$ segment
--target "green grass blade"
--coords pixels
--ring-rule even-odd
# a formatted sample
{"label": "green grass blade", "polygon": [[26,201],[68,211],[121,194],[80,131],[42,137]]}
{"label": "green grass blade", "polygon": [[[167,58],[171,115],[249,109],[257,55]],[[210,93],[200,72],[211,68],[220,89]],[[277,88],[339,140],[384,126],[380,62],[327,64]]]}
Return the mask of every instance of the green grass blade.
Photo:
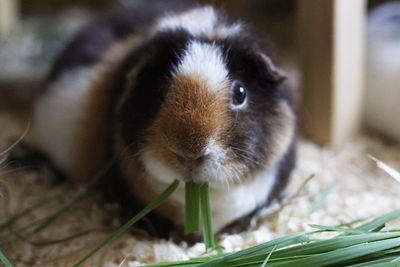
{"label": "green grass blade", "polygon": [[265,260],[267,256],[271,253],[272,249],[274,251],[271,255],[268,261],[268,266],[273,266],[277,264],[281,264],[293,262],[293,261],[309,257],[309,255],[302,255],[287,257],[278,258],[274,257],[274,253],[276,252],[273,248],[269,251],[258,255],[254,255],[246,257],[240,258],[234,261],[230,261],[226,262],[226,266],[235,267],[239,267],[243,266],[254,265],[261,266]]}
{"label": "green grass blade", "polygon": [[217,256],[210,256],[208,257],[200,258],[196,258],[184,261],[162,263],[150,264],[143,266],[146,267],[160,267],[179,266],[198,266],[207,261],[211,260]]}
{"label": "green grass blade", "polygon": [[47,218],[32,231],[35,233],[37,233],[44,229],[56,221],[60,216],[74,207],[83,199],[88,195],[97,184],[102,177],[104,176],[114,163],[116,159],[113,159],[99,171],[96,174],[90,181],[87,186],[84,187],[83,190],[68,203]]}
{"label": "green grass blade", "polygon": [[262,267],[266,267],[267,264],[272,254],[276,248],[276,246],[275,246],[268,255],[265,259],[261,266]]}
{"label": "green grass blade", "polygon": [[338,225],[335,226],[337,227],[351,227],[352,225],[367,221],[369,219],[367,218],[359,218],[348,222],[344,222]]}
{"label": "green grass blade", "polygon": [[398,209],[385,215],[379,217],[367,223],[355,228],[356,230],[367,231],[373,231],[382,227],[388,222],[398,218],[400,217],[400,209]]}
{"label": "green grass blade", "polygon": [[392,262],[400,259],[400,231],[394,231],[376,232],[376,229],[380,229],[387,222],[400,216],[400,211],[395,211],[377,218],[355,229],[350,229],[338,226],[330,227],[331,226],[311,225],[323,231],[334,231],[341,232],[346,234],[323,240],[310,241],[307,233],[294,234],[276,239],[238,252],[198,259],[194,261],[180,262],[179,265],[172,263],[153,266],[180,266],[223,267],[227,266],[232,267],[256,267],[265,265],[273,267],[276,266],[323,266],[327,265],[344,266],[355,264],[355,266],[400,266],[400,262]]}
{"label": "green grass blade", "polygon": [[218,256],[206,256],[208,257],[194,258],[189,260],[181,261],[170,263],[171,262],[163,263],[150,264],[143,266],[146,267],[160,267],[179,266],[198,266],[205,262],[209,261],[217,257]]}
{"label": "green grass blade", "polygon": [[[399,256],[389,256],[387,257],[381,257],[378,259],[374,260],[370,260],[367,262],[363,262],[352,265],[347,266],[350,267],[356,267],[373,266],[381,266],[378,264],[385,264],[390,263],[399,265],[398,264],[400,263],[392,262]],[[393,265],[391,266],[395,266],[397,265]]]}
{"label": "green grass blade", "polygon": [[72,266],[79,266],[95,254],[106,245],[108,244],[120,236],[130,228],[134,224],[159,206],[175,191],[179,184],[179,181],[175,180],[171,185],[160,194],[157,198],[153,200],[142,210],[132,218],[125,224],[110,235],[101,242],[92,250],[89,253],[76,263]]}
{"label": "green grass blade", "polygon": [[345,227],[330,226],[326,226],[314,224],[309,224],[309,226],[316,229],[325,231],[329,231],[340,232],[348,234],[360,234],[368,232],[366,231],[358,230],[354,229],[344,228]]}
{"label": "green grass blade", "polygon": [[188,234],[194,233],[199,231],[200,227],[199,223],[200,221],[200,198],[199,200],[200,195],[199,188],[200,186],[192,182],[186,182],[185,185],[185,233]]}
{"label": "green grass blade", "polygon": [[400,262],[400,256],[396,255],[398,256],[390,262]]}
{"label": "green grass blade", "polygon": [[382,263],[384,262],[377,262],[379,263],[371,264],[364,264],[363,267],[399,267],[400,265],[397,263],[388,262]]}
{"label": "green grass blade", "polygon": [[273,257],[284,257],[300,255],[305,255],[318,254],[327,252],[360,244],[395,238],[400,238],[400,233],[368,233],[364,234],[347,236],[341,236],[325,240],[317,241],[302,245],[283,249],[274,253]]}
{"label": "green grass blade", "polygon": [[264,253],[261,262],[265,260],[266,255],[275,248],[276,249],[308,241],[307,234],[303,233],[294,234],[278,238],[265,243],[254,246],[237,252],[215,257],[215,258],[211,260],[200,265],[201,267],[234,266],[233,264],[239,264],[246,263],[246,258],[250,257]]}
{"label": "green grass blade", "polygon": [[[363,266],[367,265],[376,266],[396,266],[396,262],[390,262],[399,258],[400,252],[400,232],[370,232],[362,233],[357,232],[353,235],[338,236],[330,239],[317,241],[312,241],[305,244],[300,244],[307,241],[308,234],[295,234],[290,236],[278,238],[269,242],[237,252],[200,259],[193,261],[182,262],[177,265],[173,263],[154,266],[182,266],[223,267],[227,266],[234,267],[240,267],[261,266],[265,263],[267,258],[268,266],[308,266],[339,265],[360,264],[355,266]],[[332,230],[328,226],[327,230]]]}
{"label": "green grass blade", "polygon": [[205,183],[200,186],[200,204],[202,221],[203,231],[203,240],[207,249],[214,248],[216,248],[216,244],[214,236],[214,234],[212,226],[212,218],[210,202],[209,197],[209,190],[208,185],[209,184]]}
{"label": "green grass blade", "polygon": [[335,265],[339,265],[347,261],[353,260],[373,253],[382,252],[386,250],[400,246],[400,238],[393,238],[386,240],[382,240],[370,243],[364,243],[345,248],[339,249],[324,253],[316,255],[303,259],[296,261],[287,266],[316,266]]}
{"label": "green grass blade", "polygon": [[305,242],[309,242],[308,235],[305,233],[295,233],[297,234],[292,234],[287,236],[281,237],[275,239],[262,244],[257,245],[231,254],[226,256],[225,258],[229,261],[244,257],[258,254],[262,252],[269,252],[275,247],[277,248],[276,249]]}
{"label": "green grass blade", "polygon": [[154,264],[144,265],[143,267],[178,267],[195,267],[199,266],[202,262],[198,262],[184,261],[185,262],[180,262],[166,263],[162,263]]}
{"label": "green grass blade", "polygon": [[[310,243],[287,247],[287,245],[282,249],[274,252],[270,260],[272,262],[277,259],[286,258],[284,259],[308,256],[319,254],[335,250],[337,249],[349,247],[354,245],[363,244],[367,242],[372,242],[386,239],[395,238],[400,238],[400,233],[369,233],[365,234],[353,236],[341,236],[326,240],[316,241]],[[268,253],[264,251],[257,254],[246,256],[230,262],[231,263],[240,264],[244,264],[250,262],[257,262],[261,263],[265,258]]]}
{"label": "green grass blade", "polygon": [[0,248],[0,262],[3,262],[5,266],[6,267],[12,267],[14,266],[10,259],[7,256]]}

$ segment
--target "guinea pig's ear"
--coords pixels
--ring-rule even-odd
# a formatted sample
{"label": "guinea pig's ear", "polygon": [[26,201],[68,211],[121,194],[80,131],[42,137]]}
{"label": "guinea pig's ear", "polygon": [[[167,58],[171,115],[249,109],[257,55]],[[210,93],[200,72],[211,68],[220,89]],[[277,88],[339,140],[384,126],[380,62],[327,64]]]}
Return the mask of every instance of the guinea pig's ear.
{"label": "guinea pig's ear", "polygon": [[266,67],[268,74],[268,75],[273,82],[277,84],[279,84],[285,80],[287,79],[287,77],[286,72],[279,67],[274,64],[270,57],[269,57],[263,53],[259,52],[258,55],[261,59],[263,61],[263,65]]}

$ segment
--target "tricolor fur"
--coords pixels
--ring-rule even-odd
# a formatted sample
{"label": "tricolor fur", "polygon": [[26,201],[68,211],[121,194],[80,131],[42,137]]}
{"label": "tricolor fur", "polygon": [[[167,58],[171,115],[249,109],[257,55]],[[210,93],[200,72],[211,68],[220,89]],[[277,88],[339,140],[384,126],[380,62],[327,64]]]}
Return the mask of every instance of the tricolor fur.
{"label": "tricolor fur", "polygon": [[[170,8],[155,6],[139,10],[133,9],[119,14],[109,15],[105,21],[99,21],[83,30],[59,59],[49,77],[49,85],[37,102],[35,110],[34,125],[37,145],[51,156],[58,167],[76,179],[86,178],[115,155],[120,159],[119,168],[138,205],[143,205],[153,198],[175,179],[210,183],[212,208],[217,230],[265,205],[280,189],[285,183],[294,163],[295,129],[295,117],[292,96],[283,83],[284,76],[279,68],[275,66],[263,43],[253,36],[248,26],[238,22],[232,22],[210,6],[174,11]],[[183,184],[158,213],[173,221],[176,226],[183,226]],[[247,101],[240,108],[232,105],[232,87],[237,80],[247,88]],[[140,20],[136,23],[133,18],[137,15]]]}

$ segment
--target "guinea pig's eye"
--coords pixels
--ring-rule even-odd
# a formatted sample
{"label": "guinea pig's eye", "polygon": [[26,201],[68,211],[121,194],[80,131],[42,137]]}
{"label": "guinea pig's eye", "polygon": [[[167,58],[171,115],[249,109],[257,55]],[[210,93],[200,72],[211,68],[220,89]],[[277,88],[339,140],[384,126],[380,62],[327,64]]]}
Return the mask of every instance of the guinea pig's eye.
{"label": "guinea pig's eye", "polygon": [[247,96],[247,91],[245,87],[239,82],[234,81],[232,85],[232,105],[237,108],[238,107],[243,106],[244,102],[245,103]]}

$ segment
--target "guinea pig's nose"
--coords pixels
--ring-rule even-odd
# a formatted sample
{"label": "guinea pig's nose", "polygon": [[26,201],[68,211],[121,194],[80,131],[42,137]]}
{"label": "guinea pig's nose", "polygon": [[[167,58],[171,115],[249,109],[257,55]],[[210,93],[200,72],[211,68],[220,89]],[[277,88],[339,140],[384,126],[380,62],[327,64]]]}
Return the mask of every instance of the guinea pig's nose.
{"label": "guinea pig's nose", "polygon": [[193,155],[181,154],[175,153],[177,159],[180,164],[189,167],[196,167],[202,165],[208,158],[209,160],[209,154],[202,154],[204,153]]}

